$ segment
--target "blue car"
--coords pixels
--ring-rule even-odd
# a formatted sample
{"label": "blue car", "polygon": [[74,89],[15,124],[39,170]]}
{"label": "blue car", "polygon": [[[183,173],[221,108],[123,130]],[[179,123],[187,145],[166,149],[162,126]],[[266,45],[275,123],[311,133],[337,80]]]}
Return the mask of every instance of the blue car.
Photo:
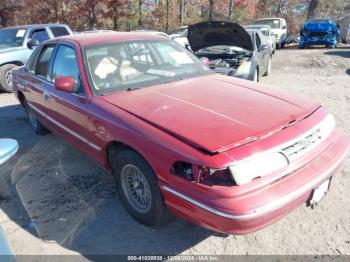
{"label": "blue car", "polygon": [[340,33],[339,29],[337,25],[333,20],[329,19],[311,19],[306,22],[303,27],[300,33],[301,36],[299,44],[300,49],[310,45],[325,45],[326,47],[333,48],[336,46],[340,37]]}

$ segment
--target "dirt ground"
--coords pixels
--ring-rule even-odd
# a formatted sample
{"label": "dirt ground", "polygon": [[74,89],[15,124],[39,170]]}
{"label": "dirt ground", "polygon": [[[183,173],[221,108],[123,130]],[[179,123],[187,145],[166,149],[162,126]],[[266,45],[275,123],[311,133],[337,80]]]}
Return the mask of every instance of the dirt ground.
{"label": "dirt ground", "polygon": [[[258,232],[243,236],[225,235],[215,233],[177,218],[173,219],[166,227],[160,230],[153,230],[141,225],[131,218],[115,194],[115,187],[112,177],[72,146],[51,134],[42,137],[34,134],[30,127],[25,115],[12,94],[0,94],[0,137],[9,137],[17,139],[20,145],[19,153],[0,169],[0,194],[0,221],[15,254],[82,254],[81,260],[89,259],[90,255],[105,254],[172,254],[204,254],[208,255],[229,254],[336,254],[350,254],[350,166],[348,161],[343,172],[332,181],[331,191],[315,210],[303,206],[276,223]],[[319,101],[335,115],[339,126],[350,136],[350,48],[343,47],[335,49],[312,49],[304,50],[292,49],[278,50],[273,59],[273,68],[271,76],[263,78],[262,82],[295,92],[304,94]]]}

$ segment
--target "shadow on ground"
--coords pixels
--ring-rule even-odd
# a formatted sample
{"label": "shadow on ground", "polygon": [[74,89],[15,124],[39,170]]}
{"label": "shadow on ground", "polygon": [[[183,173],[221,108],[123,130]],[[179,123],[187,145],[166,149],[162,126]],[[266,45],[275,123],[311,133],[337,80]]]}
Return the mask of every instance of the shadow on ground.
{"label": "shadow on ground", "polygon": [[324,53],[325,55],[334,56],[339,56],[345,58],[350,58],[350,51],[348,50],[346,51],[329,51]]}
{"label": "shadow on ground", "polygon": [[0,206],[9,217],[35,236],[47,241],[54,241],[64,247],[80,253],[87,257],[91,255],[140,254],[178,254],[202,241],[214,233],[174,217],[165,228],[158,230],[153,230],[138,223],[128,214],[117,197],[113,178],[75,148],[54,135],[39,136],[35,135],[28,123],[26,116],[20,106],[0,107],[0,136],[17,139],[21,148],[16,156],[1,168],[0,175],[2,182],[1,192],[5,192],[6,201],[0,202]]}

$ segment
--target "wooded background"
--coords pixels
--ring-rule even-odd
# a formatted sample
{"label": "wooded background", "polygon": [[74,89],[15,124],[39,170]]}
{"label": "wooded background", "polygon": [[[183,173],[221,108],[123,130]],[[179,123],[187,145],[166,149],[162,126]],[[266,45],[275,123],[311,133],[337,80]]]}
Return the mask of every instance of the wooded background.
{"label": "wooded background", "polygon": [[45,0],[0,0],[0,23],[2,27],[25,24],[58,22],[70,25],[73,30],[78,31],[97,29],[128,30],[147,29],[169,32],[181,25],[186,25],[200,21],[213,20],[233,21],[246,24],[257,18],[272,17],[276,16],[286,18],[289,26],[289,33],[293,34],[298,32],[301,26],[308,17],[327,17],[336,19],[350,10],[350,0]]}

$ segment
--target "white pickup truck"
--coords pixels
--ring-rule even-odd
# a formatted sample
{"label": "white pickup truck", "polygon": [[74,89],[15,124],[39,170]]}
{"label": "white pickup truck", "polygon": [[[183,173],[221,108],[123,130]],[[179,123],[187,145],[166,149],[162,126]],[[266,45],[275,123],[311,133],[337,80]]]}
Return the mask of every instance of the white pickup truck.
{"label": "white pickup truck", "polygon": [[287,34],[287,24],[285,19],[281,18],[262,18],[264,19],[259,19],[254,21],[252,24],[257,25],[269,25],[276,38],[276,45],[277,49],[285,47],[284,46]]}

